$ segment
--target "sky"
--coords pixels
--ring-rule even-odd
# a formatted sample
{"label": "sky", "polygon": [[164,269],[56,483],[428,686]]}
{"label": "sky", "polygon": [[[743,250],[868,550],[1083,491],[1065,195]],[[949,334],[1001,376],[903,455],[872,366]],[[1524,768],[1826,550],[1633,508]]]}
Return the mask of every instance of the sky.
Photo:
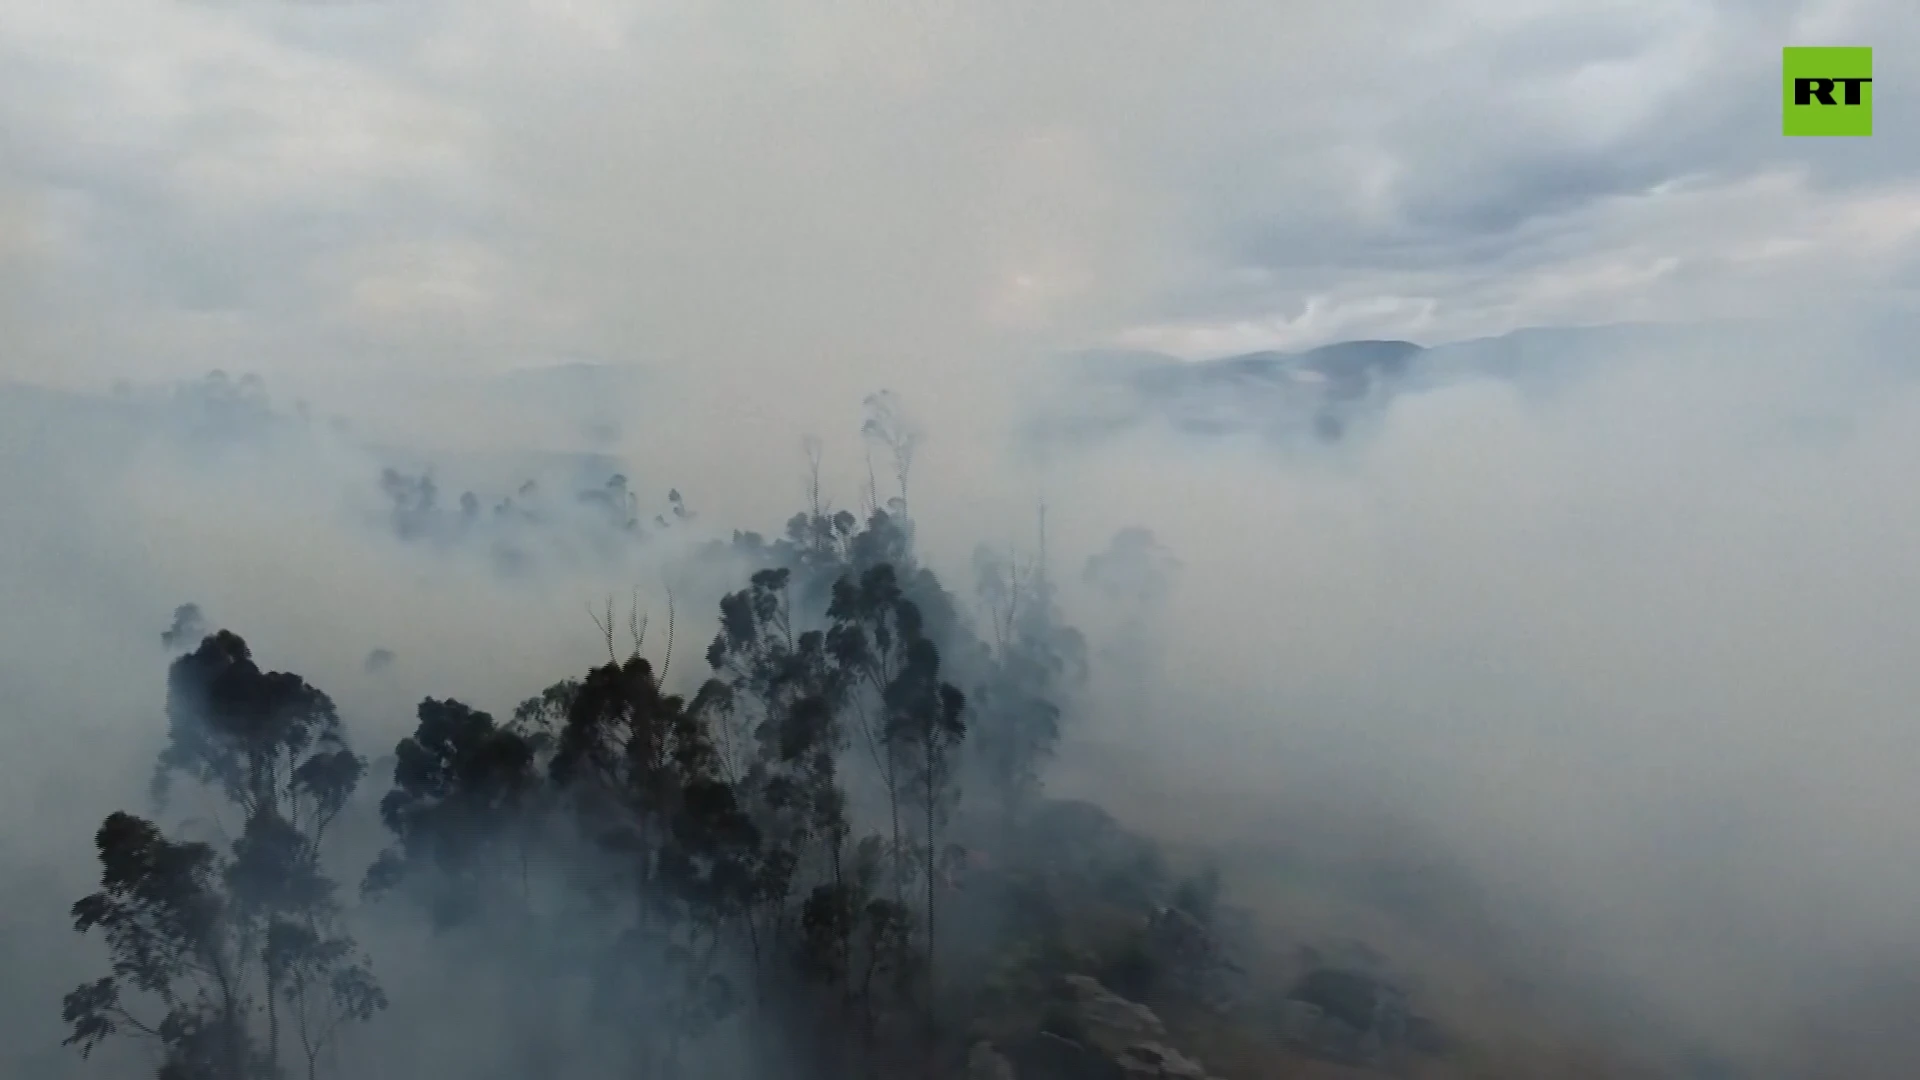
{"label": "sky", "polygon": [[[1910,300],[1920,224],[1920,150],[1899,135],[1912,121],[1920,26],[1898,0],[1490,0],[1162,3],[1103,0],[697,4],[687,0],[0,0],[0,377],[51,384],[199,373],[213,367],[313,378],[411,371],[483,372],[577,359],[721,371],[742,387],[827,364],[951,385],[998,357],[1112,343],[1204,356],[1372,335],[1441,342],[1533,325],[1821,310],[1837,302],[1899,305]],[[1788,140],[1778,133],[1778,50],[1785,44],[1865,44],[1877,48],[1877,138]]]}

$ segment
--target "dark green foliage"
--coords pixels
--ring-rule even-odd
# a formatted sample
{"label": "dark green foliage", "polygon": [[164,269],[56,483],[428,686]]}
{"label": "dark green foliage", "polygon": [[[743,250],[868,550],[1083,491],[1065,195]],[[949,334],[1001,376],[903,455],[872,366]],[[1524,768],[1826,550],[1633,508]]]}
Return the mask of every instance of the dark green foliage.
{"label": "dark green foliage", "polygon": [[[727,932],[747,917],[759,897],[778,886],[778,861],[768,859],[758,830],[738,801],[706,719],[708,695],[690,703],[662,691],[649,661],[638,656],[594,669],[571,693],[549,772],[555,787],[567,796],[584,832],[595,837],[629,884],[632,922],[614,947],[629,963],[603,967],[601,1000],[672,1019],[634,1032],[632,1052],[643,1068],[676,1068],[682,1041],[726,1017],[741,996],[720,965]],[[636,969],[650,974],[642,981],[630,976]]]}
{"label": "dark green foliage", "polygon": [[817,885],[804,900],[800,915],[801,937],[798,958],[805,973],[823,985],[841,987],[850,999],[871,1014],[874,993],[885,988],[900,994],[908,992],[920,962],[912,940],[913,928],[910,909],[875,894],[884,873],[880,838],[868,836],[847,853],[840,882]]}
{"label": "dark green foliage", "polygon": [[579,499],[583,504],[595,507],[604,516],[609,527],[622,532],[637,533],[640,529],[638,496],[629,488],[627,477],[620,474],[614,474],[599,488],[580,492]]}
{"label": "dark green foliage", "polygon": [[[786,625],[818,619],[829,627],[887,617],[886,605],[905,600],[914,610],[916,635],[932,643],[943,660],[944,679],[966,692],[970,752],[965,762],[952,762],[953,778],[976,777],[1011,814],[1036,791],[1039,777],[1059,737],[1063,710],[1087,677],[1085,641],[1060,615],[1051,582],[1040,565],[1021,566],[983,553],[976,557],[977,594],[982,602],[987,639],[968,624],[952,594],[913,556],[911,523],[896,511],[873,510],[862,528],[848,511],[832,512],[817,506],[790,519],[785,538],[769,543],[755,533],[735,533],[731,545],[708,547],[704,558],[713,563],[777,568],[779,584],[733,595],[723,607],[723,638],[737,644],[745,640],[729,629],[748,617],[747,604],[779,604]],[[888,600],[870,596],[848,607],[846,589],[858,600],[868,573],[884,565],[892,575]],[[874,760],[877,742],[860,750]],[[831,615],[839,602],[841,618]]]}
{"label": "dark green foliage", "polygon": [[[292,1030],[312,1076],[317,1056],[343,1022],[366,1020],[386,1006],[384,996],[345,937],[326,932],[333,909],[331,884],[318,870],[304,837],[273,815],[254,818],[228,858],[206,844],[171,842],[150,822],[119,811],[108,817],[95,838],[102,869],[101,889],[73,906],[76,931],[103,931],[113,963],[113,975],[79,987],[64,1000],[63,1017],[73,1030],[65,1042],[88,1054],[109,1035],[126,1034],[157,1042],[163,1061],[159,1076],[191,1080],[267,1080],[278,1075],[282,1023]],[[152,1001],[158,1020],[140,1020],[128,1002],[128,995]]]}
{"label": "dark green foliage", "polygon": [[[386,1003],[350,938],[338,930],[336,889],[319,861],[321,839],[356,787],[365,766],[347,746],[331,701],[295,674],[259,671],[243,639],[223,630],[174,663],[168,678],[169,739],[155,774],[160,792],[174,773],[189,777],[225,797],[240,813],[239,835],[226,853],[204,844],[170,842],[156,825],[123,812],[109,816],[96,837],[103,887],[73,908],[77,931],[104,930],[114,974],[76,990],[65,1003],[73,1043],[86,1052],[111,1033],[133,1034],[159,1042],[165,1061],[160,1075],[188,1080],[240,1080],[281,1076],[283,1044],[295,1045],[313,1077],[319,1056],[344,1022],[367,1020]],[[137,1020],[128,992],[161,1014],[153,1023]]]}
{"label": "dark green foliage", "polygon": [[169,744],[161,753],[155,775],[155,795],[163,795],[174,772],[217,789],[249,817],[283,808],[292,821],[311,825],[317,834],[336,817],[364,771],[360,762],[347,748],[333,701],[294,673],[260,671],[244,640],[224,629],[172,664],[168,686]]}
{"label": "dark green foliage", "polygon": [[161,633],[162,644],[169,649],[185,648],[202,638],[205,633],[205,616],[197,604],[190,603],[179,606],[175,609],[169,629]]}
{"label": "dark green foliage", "polygon": [[[100,891],[78,901],[72,909],[75,927],[80,933],[102,930],[113,959],[113,975],[81,986],[66,997],[62,1016],[73,1029],[66,1041],[86,1055],[108,1036],[124,1032],[159,1040],[168,1058],[198,1056],[210,1028],[219,1031],[214,1041],[224,1047],[224,1070],[206,1075],[241,1077],[253,1051],[246,1031],[235,1022],[236,1001],[230,987],[225,898],[219,892],[220,863],[214,850],[203,844],[169,842],[154,824],[121,811],[107,817],[94,841],[102,868]],[[126,1010],[123,996],[128,988],[158,997],[165,1009],[158,1023],[143,1023]]]}
{"label": "dark green foliage", "polygon": [[[881,563],[835,583],[828,612],[827,648],[856,689],[865,691],[872,704],[858,711],[862,738],[884,783],[891,826],[895,903],[905,907],[904,890],[911,873],[919,873],[924,884],[925,944],[930,971],[937,948],[937,834],[954,797],[952,755],[965,733],[963,693],[941,679],[939,650],[925,634],[920,608],[902,592],[891,564]],[[917,808],[920,820],[918,845],[909,839],[903,812]],[[908,869],[914,846],[918,846],[918,866]]]}
{"label": "dark green foliage", "polygon": [[463,920],[489,896],[496,877],[512,871],[502,863],[525,850],[506,851],[523,841],[525,803],[538,791],[534,743],[522,733],[500,728],[490,716],[451,699],[440,701],[429,698],[420,703],[415,734],[397,744],[392,790],[380,801],[380,816],[399,843],[381,855],[367,875],[364,890],[373,894],[397,886],[411,871],[424,866],[435,872],[426,878],[435,913],[444,924]]}
{"label": "dark green foliage", "polygon": [[382,492],[390,499],[392,525],[396,534],[403,539],[412,539],[426,535],[434,528],[438,509],[438,488],[431,476],[424,473],[417,477],[405,475],[390,467],[382,471],[380,482]]}
{"label": "dark green foliage", "polygon": [[[813,499],[773,543],[746,532],[702,556],[747,585],[720,598],[705,680],[687,695],[672,693],[636,638],[633,652],[608,660],[521,703],[508,723],[453,699],[422,700],[378,808],[391,843],[366,872],[362,892],[420,903],[438,924],[433,947],[466,951],[526,993],[524,1060],[541,1062],[561,983],[589,968],[594,1057],[613,1055],[630,1076],[689,1077],[747,1026],[778,1033],[782,1069],[824,1077],[925,1076],[958,1059],[951,1044],[994,970],[1017,970],[1022,986],[1090,969],[1125,987],[1152,982],[1151,958],[1128,951],[1140,914],[1168,897],[1155,854],[1092,806],[1046,803],[1039,781],[1086,668],[1085,645],[1061,616],[1042,564],[976,559],[985,620],[976,624],[916,554],[905,486],[919,434],[889,395],[869,399],[866,435],[900,492],[883,506],[875,483],[863,518]],[[386,1000],[341,924],[341,904],[321,859],[321,842],[357,787],[364,765],[350,749],[332,700],[294,674],[260,671],[241,638],[221,630],[173,665],[168,686],[169,737],[155,786],[181,776],[221,794],[240,814],[231,848],[171,842],[156,825],[118,813],[100,831],[103,889],[75,907],[76,926],[107,935],[114,973],[69,994],[65,1017],[83,1054],[116,1033],[158,1040],[171,1080],[278,1080],[297,1045],[310,1078],[340,1025],[373,1017]],[[431,478],[385,477],[401,531],[442,527]],[[637,502],[622,475],[581,497],[621,532],[639,529]],[[962,838],[1031,853],[980,875]],[[1201,881],[1178,899],[1202,915],[1213,895]],[[986,916],[949,911],[951,889]],[[462,498],[460,519],[479,517],[478,497]],[[674,519],[692,517],[673,492]]]}
{"label": "dark green foliage", "polygon": [[1012,558],[1000,558],[982,547],[975,555],[976,593],[990,623],[991,641],[980,652],[973,679],[973,748],[982,773],[1004,807],[1016,817],[1038,792],[1041,771],[1050,759],[1060,736],[1063,707],[1085,683],[1088,670],[1084,639],[1060,616],[1053,586],[1040,562],[1023,567]]}

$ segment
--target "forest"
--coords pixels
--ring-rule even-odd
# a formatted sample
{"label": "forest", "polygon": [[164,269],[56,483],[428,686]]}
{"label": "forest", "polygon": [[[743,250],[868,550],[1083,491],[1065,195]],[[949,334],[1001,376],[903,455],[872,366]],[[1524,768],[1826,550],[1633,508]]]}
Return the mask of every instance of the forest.
{"label": "forest", "polygon": [[[916,556],[906,493],[911,436],[892,439],[897,495],[859,516],[813,499],[774,542],[748,532],[699,548],[696,562],[739,583],[707,621],[669,609],[661,622],[610,601],[593,617],[606,646],[605,660],[545,687],[500,719],[451,697],[420,701],[414,729],[376,770],[325,691],[255,655],[236,629],[210,627],[196,604],[182,605],[160,642],[175,653],[165,687],[166,746],[154,766],[151,812],[112,811],[95,834],[101,887],[72,906],[74,928],[105,943],[109,973],[75,988],[61,1004],[70,1045],[85,1056],[114,1039],[144,1044],[164,1080],[264,1080],[373,1075],[391,1009],[378,955],[354,933],[372,915],[405,924],[445,969],[510,987],[518,1007],[497,1017],[497,1060],[465,1075],[887,1077],[958,1075],[1041,1031],[1068,976],[1100,977],[1147,997],[1175,973],[1145,946],[1169,913],[1203,927],[1215,908],[1217,876],[1173,881],[1153,845],[1126,835],[1096,806],[1048,801],[1041,779],[1089,663],[1081,636],[1064,622],[1043,564],[980,556],[973,613]],[[402,483],[390,469],[382,479],[405,539],[432,501],[430,482]],[[181,828],[161,824],[183,805],[211,807]],[[1100,1051],[1055,1033],[1054,1039],[1105,1065]],[[1123,541],[1108,560],[1139,556]]]}
{"label": "forest", "polygon": [[[1124,529],[1079,569],[1083,584],[1134,610],[1133,631],[1097,654],[1063,613],[1048,563],[1043,506],[1033,553],[975,551],[972,595],[964,600],[921,561],[907,491],[919,434],[895,397],[867,399],[868,478],[858,514],[824,496],[818,441],[807,442],[805,505],[774,539],[743,530],[685,548],[689,570],[721,596],[708,611],[644,611],[639,591],[586,609],[604,651],[497,717],[451,696],[422,699],[397,746],[366,745],[328,694],[189,602],[165,630],[164,736],[145,809],[108,812],[94,835],[100,887],[72,905],[72,927],[104,949],[107,973],[73,988],[60,1005],[68,1047],[90,1059],[151,1062],[158,1080],[266,1080],[418,1075],[393,1048],[423,1036],[471,1043],[437,1065],[448,1077],[830,1078],[1211,1076],[1190,1045],[1206,1040],[1234,1076],[1290,1059],[1299,1068],[1400,1068],[1449,1060],[1449,1042],[1363,954],[1280,957],[1224,892],[1220,868],[1129,830],[1098,804],[1049,796],[1046,779],[1066,726],[1093,722],[1085,693],[1100,663],[1145,669],[1153,646],[1141,622],[1163,601],[1180,564],[1145,528]],[[578,492],[583,517],[545,514],[531,480],[483,515],[473,492],[442,510],[432,475],[380,474],[394,540],[454,545],[469,531],[493,529],[494,554],[546,529],[641,547],[694,517],[677,489],[649,524],[623,474]],[[187,393],[223,432],[265,408],[264,399],[217,376]],[[379,646],[366,655],[369,676],[396,662]],[[534,557],[515,547],[501,573]],[[478,1015],[485,1037],[461,1034]]]}
{"label": "forest", "polygon": [[[1296,762],[1226,726],[1240,712],[1285,731],[1301,697],[1213,694],[1198,672],[1169,668],[1171,610],[1199,565],[1143,524],[1061,543],[1052,504],[1034,505],[1025,544],[977,545],[956,576],[953,536],[930,536],[918,505],[942,496],[914,472],[926,436],[894,394],[864,400],[854,506],[837,506],[820,439],[805,439],[788,467],[799,508],[770,532],[721,528],[710,483],[669,488],[610,455],[510,456],[528,478],[436,466],[431,457],[330,451],[325,420],[276,407],[257,381],[218,376],[98,402],[98,431],[129,430],[215,480],[187,536],[214,535],[243,510],[245,462],[269,458],[270,517],[295,523],[337,460],[349,495],[321,548],[270,553],[272,567],[362,543],[369,559],[360,592],[394,592],[386,608],[266,603],[246,578],[182,604],[113,661],[129,691],[90,753],[124,755],[138,774],[59,796],[78,818],[40,832],[93,843],[59,848],[72,870],[11,894],[24,919],[65,942],[5,938],[8,955],[54,961],[17,986],[24,1062],[55,1075],[207,1080],[638,1078],[1041,1080],[1762,1076],[1598,962],[1586,933],[1414,822],[1362,817],[1396,796],[1364,782],[1392,759],[1343,760],[1296,738]],[[459,639],[443,597],[479,587],[504,633]],[[1188,669],[1247,638],[1231,625],[1182,655]],[[1836,1055],[1848,1029],[1827,1025],[1809,1044]],[[433,614],[408,622],[409,595],[433,599]],[[410,574],[441,573],[431,592],[408,593]]]}

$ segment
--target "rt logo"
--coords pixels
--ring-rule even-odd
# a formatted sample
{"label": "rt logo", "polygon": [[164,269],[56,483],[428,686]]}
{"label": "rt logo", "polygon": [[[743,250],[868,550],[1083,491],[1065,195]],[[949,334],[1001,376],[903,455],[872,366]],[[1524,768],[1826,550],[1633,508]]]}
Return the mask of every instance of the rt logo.
{"label": "rt logo", "polygon": [[1864,47],[1788,47],[1783,50],[1783,135],[1788,136],[1870,136],[1872,132],[1872,49]]}

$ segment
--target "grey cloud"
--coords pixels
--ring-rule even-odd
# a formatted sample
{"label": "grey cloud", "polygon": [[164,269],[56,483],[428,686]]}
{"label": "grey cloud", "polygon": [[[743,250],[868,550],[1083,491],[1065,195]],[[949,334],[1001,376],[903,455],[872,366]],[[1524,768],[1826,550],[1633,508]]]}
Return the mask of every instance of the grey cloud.
{"label": "grey cloud", "polygon": [[[1459,311],[1474,307],[1474,282],[1658,247],[1668,239],[1661,231],[1597,228],[1623,199],[1651,208],[1706,183],[1735,192],[1755,176],[1790,168],[1806,176],[1806,191],[1795,209],[1839,208],[1912,183],[1920,162],[1906,140],[1784,140],[1778,132],[1778,50],[1810,12],[1808,5],[1691,4],[1638,13],[1631,5],[1581,10],[1460,35],[1455,48],[1411,63],[1374,95],[1386,101],[1375,124],[1352,131],[1391,173],[1376,212],[1357,215],[1348,196],[1364,174],[1321,145],[1271,145],[1259,155],[1233,154],[1241,173],[1272,178],[1269,197],[1235,199],[1211,232],[1222,263],[1270,269],[1271,307],[1283,309],[1314,293],[1402,287],[1408,274],[1423,275],[1422,292]],[[1853,5],[1852,29],[1830,31],[1877,47],[1876,115],[1887,125],[1911,108],[1912,31],[1886,5]],[[1587,76],[1609,64],[1636,65],[1662,89],[1647,102],[1609,101],[1608,82]],[[1302,169],[1283,154],[1303,152],[1350,184],[1288,184]],[[1725,245],[1743,233],[1763,235],[1781,222],[1761,217],[1727,224]],[[1626,315],[1609,296],[1595,295],[1588,311],[1600,319]],[[1222,294],[1212,317],[1226,318],[1250,296]],[[1203,305],[1189,298],[1167,314],[1191,318]],[[1788,275],[1767,287],[1773,295],[1793,289]],[[1585,94],[1568,91],[1582,77],[1593,85]]]}
{"label": "grey cloud", "polygon": [[[1895,138],[1784,146],[1773,121],[1777,48],[1815,8],[1804,4],[1620,4],[1571,10],[1468,0],[1434,6],[1214,4],[1204,14],[1074,3],[904,10],[858,5],[830,18],[767,5],[731,13],[663,1],[646,4],[160,5],[107,3],[8,13],[0,24],[14,144],[4,174],[34,199],[86,206],[62,240],[112,272],[104,279],[38,263],[56,295],[17,371],[98,367],[102,333],[121,371],[231,350],[280,368],[314,364],[324,348],[375,345],[395,362],[500,367],[555,353],[685,358],[777,376],[776,353],[853,357],[876,376],[917,351],[930,367],[1017,348],[1088,345],[1141,322],[1266,316],[1327,296],[1405,293],[1450,325],[1497,332],[1530,314],[1495,297],[1540,270],[1625,258],[1663,236],[1609,225],[1608,204],[1689,176],[1732,186],[1770,168],[1805,166],[1809,199],[1837,204],[1911,174],[1912,150]],[[1883,125],[1893,131],[1915,85],[1896,6],[1856,4],[1842,26],[1881,47]],[[444,283],[391,296],[395,260],[438,259]],[[120,329],[74,337],[75,310],[104,302],[124,308]],[[1567,299],[1589,321],[1632,315],[1606,290]],[[1618,72],[1625,65],[1658,85],[1643,102]],[[172,345],[140,358],[141,324]],[[1273,270],[1254,287],[1232,281],[1247,266]],[[141,253],[177,251],[191,238],[187,266]],[[217,331],[193,313],[223,310]]]}

